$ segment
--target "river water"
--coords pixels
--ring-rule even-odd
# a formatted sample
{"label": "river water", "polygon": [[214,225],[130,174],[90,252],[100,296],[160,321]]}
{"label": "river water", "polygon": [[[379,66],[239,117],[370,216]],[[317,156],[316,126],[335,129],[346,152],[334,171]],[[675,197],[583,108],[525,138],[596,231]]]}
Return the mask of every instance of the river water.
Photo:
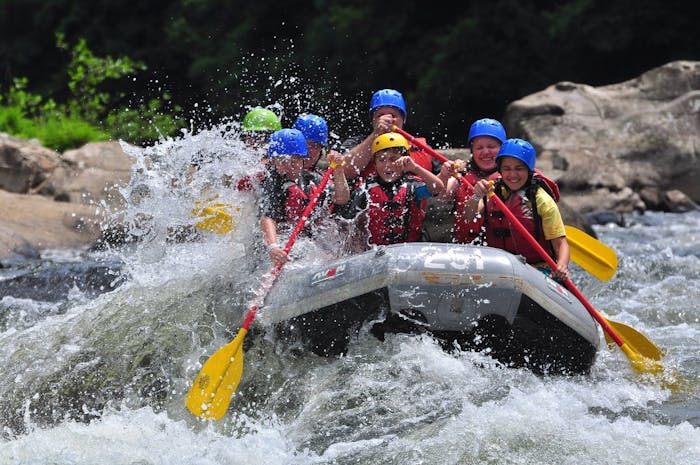
{"label": "river water", "polygon": [[[142,149],[127,148],[137,161],[132,182],[122,191],[130,203],[118,218],[129,227],[130,243],[97,251],[46,252],[40,260],[4,261],[0,270],[0,412],[2,420],[0,464],[161,464],[166,465],[270,464],[700,464],[700,321],[700,213],[628,215],[627,226],[596,226],[598,237],[617,252],[620,268],[610,281],[600,282],[575,267],[573,281],[596,308],[609,318],[634,327],[667,352],[662,364],[679,378],[676,390],[635,374],[620,349],[601,347],[590,376],[537,376],[528,371],[501,366],[485,354],[468,352],[446,353],[429,336],[389,335],[383,343],[363,331],[343,357],[326,359],[307,353],[262,331],[251,331],[246,340],[243,379],[224,419],[205,423],[191,416],[182,402],[203,361],[237,333],[264,272],[270,270],[252,245],[259,241],[252,194],[227,189],[221,181],[222,172],[236,178],[255,169],[257,159],[242,148],[233,128],[220,127]],[[205,233],[185,238],[193,223],[191,206],[205,191],[234,206],[234,231],[227,235]],[[329,248],[302,239],[295,246],[296,260],[282,271],[326,258]],[[190,159],[205,159],[200,173],[191,178],[185,174]]]}

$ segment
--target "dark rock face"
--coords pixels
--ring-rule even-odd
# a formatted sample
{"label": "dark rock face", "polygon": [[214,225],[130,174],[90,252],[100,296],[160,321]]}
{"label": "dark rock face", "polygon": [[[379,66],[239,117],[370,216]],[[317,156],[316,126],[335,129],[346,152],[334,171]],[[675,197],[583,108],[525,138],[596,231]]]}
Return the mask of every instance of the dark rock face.
{"label": "dark rock face", "polygon": [[124,278],[120,273],[121,263],[114,261],[105,262],[94,260],[83,260],[79,262],[67,263],[57,263],[40,259],[0,263],[0,268],[6,271],[0,274],[3,278],[0,282],[0,295],[46,302],[54,302],[66,300],[71,292],[78,291],[84,294],[88,298],[93,298],[102,293],[111,291],[123,283]]}

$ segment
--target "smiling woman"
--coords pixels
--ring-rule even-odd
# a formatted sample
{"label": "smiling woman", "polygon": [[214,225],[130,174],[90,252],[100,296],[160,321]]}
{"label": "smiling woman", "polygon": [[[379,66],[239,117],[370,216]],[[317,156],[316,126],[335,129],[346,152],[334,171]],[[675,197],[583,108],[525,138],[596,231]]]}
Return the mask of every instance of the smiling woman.
{"label": "smiling woman", "polygon": [[[501,248],[511,253],[522,255],[528,263],[542,268],[544,273],[551,274],[556,279],[565,280],[568,276],[568,267],[570,256],[564,225],[557,205],[545,182],[535,175],[536,151],[530,143],[522,139],[514,138],[505,140],[496,157],[496,163],[501,177],[495,181],[484,179],[478,181],[473,187],[474,194],[465,207],[464,217],[468,221],[479,215],[483,217],[483,227],[485,232],[486,242],[489,246]],[[536,249],[532,247],[520,228],[513,228],[510,220],[504,217],[503,209],[508,209],[522,224],[528,236],[534,237],[539,245],[556,261],[556,267],[550,268],[542,265],[543,259]]]}

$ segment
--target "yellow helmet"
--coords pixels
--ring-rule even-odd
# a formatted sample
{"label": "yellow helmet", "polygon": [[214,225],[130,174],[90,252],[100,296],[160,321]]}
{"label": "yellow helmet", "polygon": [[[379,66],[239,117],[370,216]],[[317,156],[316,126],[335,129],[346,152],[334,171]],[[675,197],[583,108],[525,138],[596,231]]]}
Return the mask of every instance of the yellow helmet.
{"label": "yellow helmet", "polygon": [[400,148],[407,152],[409,151],[409,143],[401,134],[390,132],[381,135],[374,139],[371,146],[372,155],[374,155],[378,152],[390,148]]}

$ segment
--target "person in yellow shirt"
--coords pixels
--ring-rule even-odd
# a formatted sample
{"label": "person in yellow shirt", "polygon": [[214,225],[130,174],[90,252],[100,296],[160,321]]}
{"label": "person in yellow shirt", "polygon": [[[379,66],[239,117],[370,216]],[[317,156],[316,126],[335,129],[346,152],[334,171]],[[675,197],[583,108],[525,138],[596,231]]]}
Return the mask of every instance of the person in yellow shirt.
{"label": "person in yellow shirt", "polygon": [[[486,235],[486,245],[503,249],[511,253],[523,256],[526,262],[540,269],[558,280],[564,280],[569,276],[568,268],[570,253],[563,221],[557,205],[546,183],[535,175],[536,151],[530,143],[522,139],[515,138],[504,141],[496,157],[496,161],[501,178],[495,181],[481,180],[474,185],[474,194],[465,205],[464,217],[471,220],[478,214],[482,216]],[[501,210],[497,202],[488,194],[492,193],[498,196],[525,228],[550,255],[557,264],[556,269],[551,270],[543,263],[543,259],[538,252],[518,230],[510,224],[510,220]]]}

